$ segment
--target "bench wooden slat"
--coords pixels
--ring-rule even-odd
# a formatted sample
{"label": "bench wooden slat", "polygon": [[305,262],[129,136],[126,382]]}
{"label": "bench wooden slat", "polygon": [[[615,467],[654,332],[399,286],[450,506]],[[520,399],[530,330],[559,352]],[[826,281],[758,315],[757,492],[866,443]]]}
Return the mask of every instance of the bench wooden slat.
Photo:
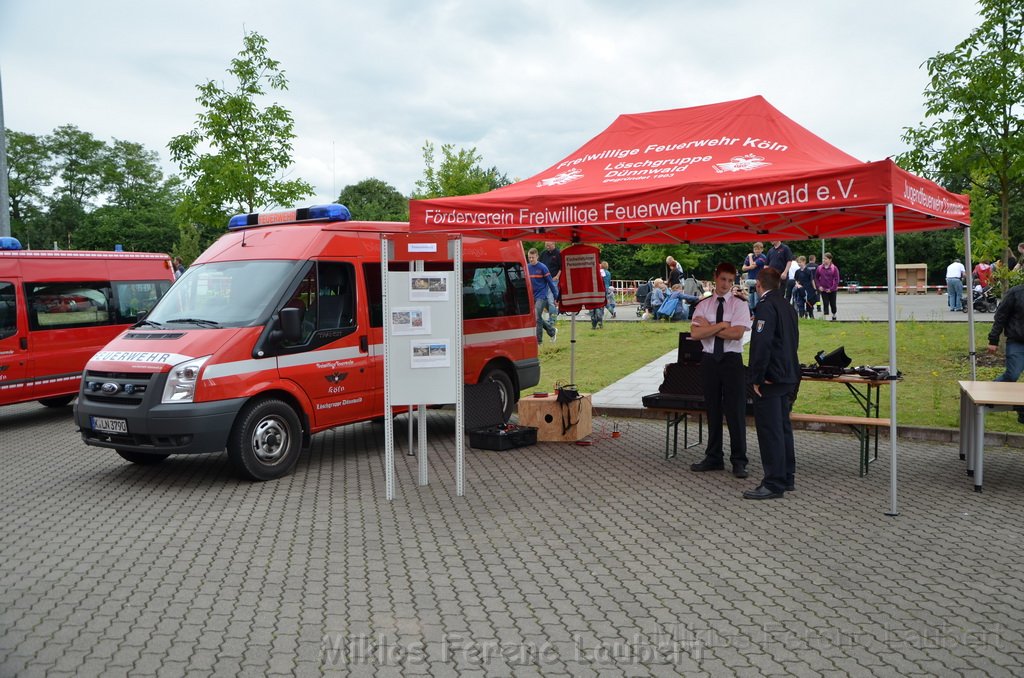
{"label": "bench wooden slat", "polygon": [[890,418],[883,418],[863,417],[839,415],[828,415],[797,413],[791,413],[790,417],[793,422],[803,422],[824,423],[857,426],[889,427],[891,423]]}

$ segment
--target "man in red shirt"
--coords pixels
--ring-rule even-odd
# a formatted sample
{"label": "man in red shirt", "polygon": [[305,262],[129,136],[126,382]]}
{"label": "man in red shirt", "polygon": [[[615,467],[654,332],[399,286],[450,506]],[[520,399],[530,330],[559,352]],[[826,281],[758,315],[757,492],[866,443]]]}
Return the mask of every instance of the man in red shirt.
{"label": "man in red shirt", "polygon": [[992,274],[992,269],[988,257],[983,257],[973,270],[973,276],[978,279],[978,283],[984,288],[990,287],[989,286]]}

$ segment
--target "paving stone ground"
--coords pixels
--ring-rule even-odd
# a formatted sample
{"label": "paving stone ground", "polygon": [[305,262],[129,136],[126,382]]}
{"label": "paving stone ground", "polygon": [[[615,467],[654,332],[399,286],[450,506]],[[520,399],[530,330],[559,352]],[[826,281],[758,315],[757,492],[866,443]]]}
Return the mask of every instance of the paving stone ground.
{"label": "paving stone ground", "polygon": [[662,459],[663,428],[657,421],[623,420],[621,439],[600,437],[592,447],[548,443],[509,452],[468,452],[466,497],[454,497],[453,416],[443,411],[430,414],[431,485],[417,487],[415,459],[399,454],[397,501],[384,501],[383,428],[372,424],[349,426],[319,436],[292,476],[259,485],[234,479],[224,455],[172,459],[155,467],[134,467],[108,451],[84,447],[73,430],[69,411],[24,404],[0,410],[0,512],[0,676],[383,676],[900,675],[1012,676],[1024,673],[1024,457],[1003,447],[986,449],[985,493],[975,494],[954,446],[900,440],[900,517],[889,517],[889,465],[883,457],[864,479],[857,476],[857,444],[852,435],[797,432],[798,489],[781,500],[753,502],[739,498],[757,479],[739,480],[723,473],[694,475],[685,468],[700,455],[692,448],[673,460]]}

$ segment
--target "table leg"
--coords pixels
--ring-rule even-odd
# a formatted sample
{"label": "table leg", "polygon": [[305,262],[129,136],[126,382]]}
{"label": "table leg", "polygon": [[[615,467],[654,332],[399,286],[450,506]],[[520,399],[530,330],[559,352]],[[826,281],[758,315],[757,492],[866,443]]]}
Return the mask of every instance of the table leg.
{"label": "table leg", "polygon": [[[880,398],[880,385],[876,385],[875,388],[874,413],[875,419],[880,418],[879,410]],[[870,463],[870,461],[877,461],[878,457],[878,453],[879,427],[875,426],[874,429],[874,456],[872,460],[868,460],[866,463]]]}
{"label": "table leg", "polygon": [[970,432],[970,425],[969,423],[971,419],[967,396],[965,391],[961,389],[960,396],[960,414],[959,419],[961,431],[959,438],[959,459],[964,461],[967,457],[967,452],[969,448]]}
{"label": "table leg", "polygon": [[[673,434],[673,445],[671,458],[676,458],[678,451],[678,426],[680,417],[676,416]],[[684,440],[685,440],[687,420],[687,416],[684,412],[681,417],[684,423]]]}
{"label": "table leg", "polygon": [[672,425],[673,416],[669,413],[666,413],[666,432],[665,441],[664,456],[667,461],[670,457],[669,451],[670,449],[670,432]]}
{"label": "table leg", "polygon": [[974,458],[975,456],[974,485],[975,492],[982,492],[983,476],[984,442],[985,420],[985,413],[986,407],[983,405],[976,405],[975,429],[974,432],[975,443]]}

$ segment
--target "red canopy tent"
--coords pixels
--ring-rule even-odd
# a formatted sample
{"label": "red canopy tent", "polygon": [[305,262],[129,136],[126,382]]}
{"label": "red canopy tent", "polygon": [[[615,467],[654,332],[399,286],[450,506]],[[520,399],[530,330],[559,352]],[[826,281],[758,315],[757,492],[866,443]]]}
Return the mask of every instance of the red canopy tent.
{"label": "red canopy tent", "polygon": [[[894,233],[964,227],[969,252],[969,197],[950,193],[934,183],[908,173],[888,159],[864,164],[784,116],[759,95],[745,99],[675,110],[621,115],[603,132],[570,155],[536,176],[484,194],[410,201],[410,223],[412,232],[460,232],[500,238],[599,243],[719,243],[887,235],[887,269],[889,277],[890,365],[895,371]],[[896,514],[896,392],[894,383],[891,400],[892,482],[892,514]],[[970,350],[974,355],[973,331]]]}

